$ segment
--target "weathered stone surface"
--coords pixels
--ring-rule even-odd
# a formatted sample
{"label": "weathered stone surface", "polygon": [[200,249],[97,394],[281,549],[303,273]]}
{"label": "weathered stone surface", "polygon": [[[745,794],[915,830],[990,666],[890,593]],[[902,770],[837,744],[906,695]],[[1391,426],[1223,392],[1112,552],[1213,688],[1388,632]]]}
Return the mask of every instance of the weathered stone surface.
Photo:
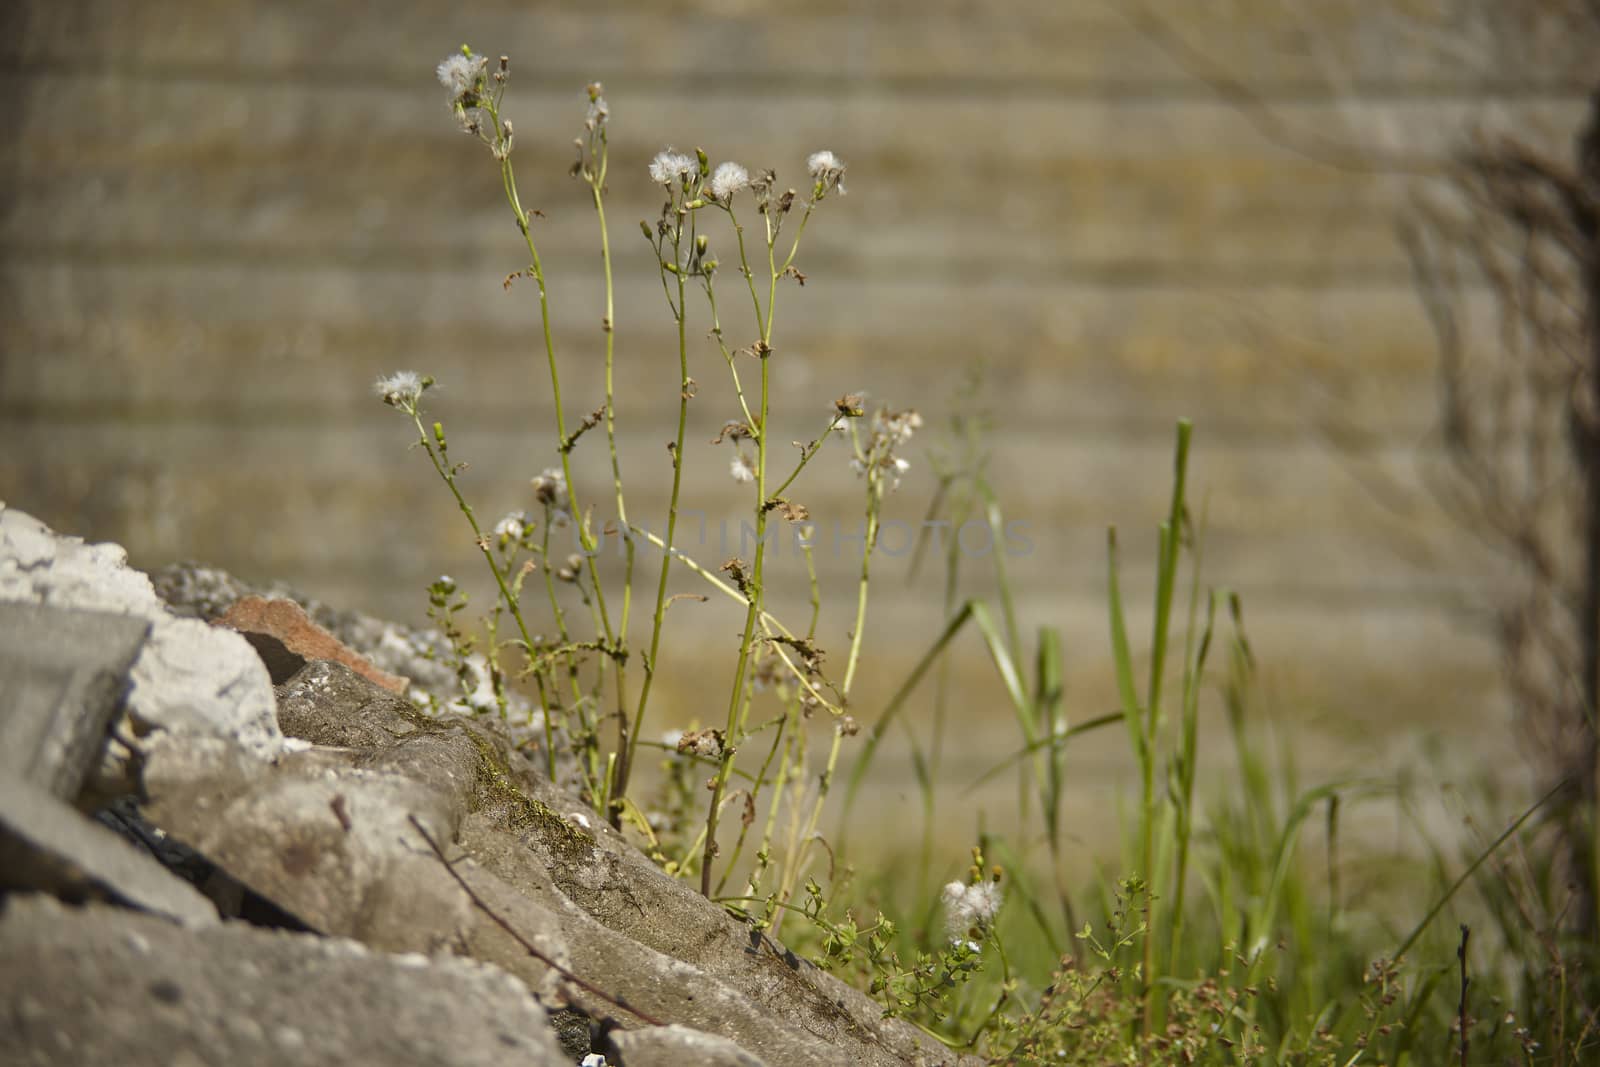
{"label": "weathered stone surface", "polygon": [[305,932],[306,927],[291,915],[239,883],[207,858],[150,823],[132,797],[121,797],[97,810],[93,816],[95,822],[108,829],[188,885],[193,886],[212,903],[220,916],[227,919],[242,919],[261,925]]}
{"label": "weathered stone surface", "polygon": [[[888,1064],[958,1062],[905,1025],[883,1019],[875,1003],[751,931],[695,892],[668,877],[572,798],[539,781],[494,720],[430,719],[338,663],[314,662],[279,690],[290,734],[319,745],[255,771],[214,772],[223,761],[211,753],[188,765],[175,745],[159,751],[146,766],[147,814],[245,884],[320,932],[354,937],[385,950],[430,952],[449,946],[518,974],[536,989],[560,992],[587,1015],[631,1027],[650,1022],[679,1022],[721,1036],[772,1064]],[[481,902],[539,949],[609,996],[562,981],[470,900],[408,822],[413,814],[451,854],[457,874]]]}
{"label": "weathered stone surface", "polygon": [[283,750],[269,677],[257,654],[241,636],[191,619],[174,617],[155,594],[148,577],[126,566],[126,553],[117,545],[85,545],[81,539],[56,535],[35,518],[0,503],[0,600],[102,611],[148,620],[151,634],[130,669],[131,684],[117,733],[123,740],[110,745],[99,772],[103,792],[126,792],[133,786],[138,760],[164,736],[180,735],[228,739],[228,748],[255,759],[269,759]]}
{"label": "weathered stone surface", "polygon": [[610,1035],[611,1050],[607,1054],[608,1067],[766,1067],[762,1062],[727,1039],[678,1025],[615,1032]]}
{"label": "weathered stone surface", "polygon": [[217,910],[205,897],[133,845],[40,788],[23,780],[0,775],[0,888],[38,890],[77,900],[111,900],[146,910],[194,927],[217,923]]}
{"label": "weathered stone surface", "polygon": [[323,660],[313,661],[276,689],[279,726],[286,735],[326,746],[341,747],[387,746],[418,731],[418,711],[410,701],[374,686],[369,681],[342,664]]}
{"label": "weathered stone surface", "polygon": [[42,897],[12,897],[0,922],[0,997],[8,1023],[0,1029],[0,1061],[21,1066],[114,1063],[128,1067],[223,1064],[233,1067],[286,1064],[347,1067],[352,1064],[571,1067],[548,1028],[544,1011],[522,983],[494,967],[454,957],[384,956],[352,941],[261,930],[232,923],[192,932],[162,921],[100,906],[74,910]]}
{"label": "weathered stone surface", "polygon": [[444,841],[466,808],[463,794],[434,787],[465,775],[470,755],[427,737],[428,754],[412,753],[411,769],[427,767],[431,784],[410,779],[397,772],[356,768],[357,750],[319,749],[285,756],[274,764],[229,768],[216,752],[193,754],[175,745],[161,746],[145,766],[146,813],[150,820],[205,856],[233,878],[317,931],[356,938],[382,950],[431,952],[451,943],[472,920],[470,907],[406,821],[414,814]]}
{"label": "weathered stone surface", "polygon": [[408,679],[383,671],[370,663],[309,618],[304,609],[291,599],[245,596],[233,603],[216,622],[245,635],[268,667],[273,683],[281,685],[312,660],[330,660],[343,664],[382,687],[396,693],[404,693],[409,683]]}
{"label": "weathered stone surface", "polygon": [[128,670],[151,628],[147,620],[99,612],[77,611],[39,604],[0,602],[0,692],[6,695],[0,710],[0,776],[9,775],[34,783],[62,800],[74,800],[89,768],[97,761],[108,727],[128,687]]}
{"label": "weathered stone surface", "polygon": [[[500,879],[550,901],[566,934],[574,970],[656,1019],[681,1023],[728,1039],[773,1064],[954,1064],[968,1062],[897,1021],[882,1019],[880,1005],[752,930],[683,884],[665,876],[610,828],[584,814],[575,800],[529,783],[528,816],[520,833],[506,834],[480,813],[469,815],[461,828],[460,847]],[[627,1026],[630,1020],[580,991],[568,991],[573,1001],[594,1016],[612,1014]]]}

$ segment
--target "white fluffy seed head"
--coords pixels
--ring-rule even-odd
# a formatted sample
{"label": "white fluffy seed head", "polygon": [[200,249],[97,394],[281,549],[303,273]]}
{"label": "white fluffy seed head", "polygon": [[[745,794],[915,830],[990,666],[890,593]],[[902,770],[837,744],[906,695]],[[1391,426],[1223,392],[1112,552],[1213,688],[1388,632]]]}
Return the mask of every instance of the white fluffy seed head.
{"label": "white fluffy seed head", "polygon": [[826,150],[821,150],[810,155],[807,162],[808,172],[814,177],[820,178],[829,171],[840,171],[844,169],[843,164],[833,152]]}
{"label": "white fluffy seed head", "polygon": [[831,151],[821,150],[811,154],[807,161],[807,169],[812,178],[822,187],[822,192],[836,189],[841,195],[845,192],[842,182],[846,169],[845,163]]}
{"label": "white fluffy seed head", "polygon": [[741,165],[732,161],[719,164],[713,173],[710,184],[711,193],[716,199],[726,202],[737,192],[749,186],[750,178],[747,170]]}
{"label": "white fluffy seed head", "polygon": [[661,185],[670,185],[688,175],[695,166],[695,162],[691,157],[668,148],[658,153],[649,164],[649,171],[652,181]]}
{"label": "white fluffy seed head", "polygon": [[431,382],[427,382],[414,371],[399,371],[387,376],[381,377],[373,384],[374,393],[385,403],[398,408],[414,408],[423,392]]}
{"label": "white fluffy seed head", "polygon": [[486,56],[469,56],[463,53],[455,53],[444,60],[436,67],[436,74],[442,86],[450,92],[452,102],[458,101],[476,88],[479,81],[487,68],[488,60]]}
{"label": "white fluffy seed head", "polygon": [[993,924],[1002,902],[1002,894],[998,883],[987,881],[971,884],[954,881],[943,887],[942,898],[946,912],[946,932],[953,941],[965,938],[972,929],[985,930]]}

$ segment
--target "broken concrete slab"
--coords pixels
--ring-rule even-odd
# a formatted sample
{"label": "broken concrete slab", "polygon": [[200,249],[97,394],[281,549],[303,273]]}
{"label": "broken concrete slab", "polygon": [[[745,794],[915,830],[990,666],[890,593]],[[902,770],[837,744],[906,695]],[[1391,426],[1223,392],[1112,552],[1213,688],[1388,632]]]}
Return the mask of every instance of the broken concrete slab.
{"label": "broken concrete slab", "polygon": [[28,603],[0,602],[0,692],[6,695],[0,710],[0,774],[27,780],[66,802],[75,799],[88,771],[97,763],[108,727],[131,683],[127,673],[149,633],[151,623],[141,618]]}
{"label": "broken concrete slab", "polygon": [[627,1031],[614,1031],[609,1035],[610,1050],[607,1054],[608,1067],[731,1067],[765,1067],[764,1063],[727,1039],[675,1024],[663,1027],[650,1027]]}
{"label": "broken concrete slab", "polygon": [[115,1063],[129,1067],[218,1064],[243,1067],[292,1063],[306,1067],[346,1067],[350,1064],[571,1067],[547,1024],[546,1013],[521,982],[494,967],[461,958],[379,954],[356,942],[259,929],[232,922],[193,932],[160,920],[100,906],[72,910],[49,898],[9,897],[0,920],[0,1001],[9,1025],[0,1028],[0,1063],[23,1065]]}
{"label": "broken concrete slab", "polygon": [[113,797],[137,787],[137,766],[148,740],[162,734],[228,738],[229,747],[261,761],[270,759],[283,751],[269,675],[249,643],[237,634],[169,613],[145,575],[127,566],[125,550],[113,544],[90,545],[75,537],[58,536],[39,520],[0,503],[0,601],[100,611],[149,621],[151,633],[129,671],[131,683],[116,730],[117,740],[108,746],[93,784],[99,793]]}
{"label": "broken concrete slab", "polygon": [[151,752],[143,771],[148,799],[143,810],[151,822],[206,857],[229,876],[317,932],[356,938],[385,951],[434,951],[455,941],[472,920],[470,908],[406,821],[413,813],[443,838],[466,809],[462,795],[436,785],[467,777],[464,754],[428,737],[429,753],[413,753],[416,765],[431,764],[429,781],[411,780],[397,772],[355,767],[358,751],[321,749],[288,755],[254,773],[230,774],[217,753],[202,753],[192,760],[186,746],[164,745]]}
{"label": "broken concrete slab", "polygon": [[151,912],[192,927],[217,923],[217,911],[208,899],[138,848],[37,786],[23,780],[0,775],[0,889],[45,891],[71,900],[109,900]]}

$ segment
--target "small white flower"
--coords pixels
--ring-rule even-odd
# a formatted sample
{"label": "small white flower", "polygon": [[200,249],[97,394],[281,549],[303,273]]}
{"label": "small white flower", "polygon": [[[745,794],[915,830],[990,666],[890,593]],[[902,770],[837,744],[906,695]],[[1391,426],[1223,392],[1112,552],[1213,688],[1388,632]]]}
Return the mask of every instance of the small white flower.
{"label": "small white flower", "polygon": [[736,482],[743,483],[753,482],[756,477],[756,471],[748,458],[741,453],[732,460],[730,468],[730,474]]}
{"label": "small white flower", "polygon": [[674,151],[669,147],[657,154],[649,165],[649,172],[654,183],[662,185],[670,185],[688,175],[696,166],[695,161],[688,156]]}
{"label": "small white flower", "polygon": [[913,410],[908,410],[891,414],[885,410],[879,412],[876,421],[882,433],[891,438],[894,445],[905,444],[923,424],[920,414]]}
{"label": "small white flower", "polygon": [[716,199],[726,202],[737,192],[749,186],[750,182],[748,171],[741,165],[735,162],[724,162],[719,164],[713,173],[710,184],[711,193]]}
{"label": "small white flower", "polygon": [[565,478],[561,470],[554,468],[548,468],[530,482],[537,500],[543,504],[560,506],[567,494]]}
{"label": "small white flower", "polygon": [[588,128],[604,125],[609,116],[609,110],[606,100],[601,96],[596,96],[589,104],[585,122]]}
{"label": "small white flower", "polygon": [[992,925],[1002,902],[1001,890],[997,883],[988,881],[972,884],[954,881],[943,887],[942,898],[946,912],[946,928],[951,941],[964,940],[972,929],[983,930]]}
{"label": "small white flower", "polygon": [[493,532],[498,536],[516,540],[522,538],[526,525],[526,514],[520,511],[509,513],[498,521]]}
{"label": "small white flower", "polygon": [[823,191],[836,189],[842,194],[846,193],[841,182],[847,166],[832,151],[822,150],[812,153],[807,161],[807,170],[815,181],[823,187]]}
{"label": "small white flower", "polygon": [[665,731],[662,735],[661,740],[664,745],[675,749],[684,735],[684,731],[679,729]]}
{"label": "small white flower", "polygon": [[898,490],[902,476],[910,469],[911,463],[899,457],[890,457],[888,463],[890,470],[890,491],[893,492]]}
{"label": "small white flower", "polygon": [[373,385],[374,393],[386,404],[409,411],[414,410],[423,392],[432,385],[431,380],[426,379],[411,371],[400,371],[378,379]]}
{"label": "small white flower", "polygon": [[452,103],[457,102],[475,90],[488,64],[488,56],[469,57],[461,52],[448,57],[437,66],[436,74],[441,85],[449,91]]}

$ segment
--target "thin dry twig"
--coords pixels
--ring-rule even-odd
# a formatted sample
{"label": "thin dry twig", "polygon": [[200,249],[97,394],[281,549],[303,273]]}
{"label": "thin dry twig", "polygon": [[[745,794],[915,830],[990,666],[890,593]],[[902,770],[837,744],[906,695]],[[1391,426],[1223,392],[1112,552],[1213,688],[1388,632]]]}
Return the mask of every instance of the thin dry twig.
{"label": "thin dry twig", "polygon": [[625,1011],[651,1026],[666,1026],[664,1022],[630,1005],[625,998],[608,992],[579,976],[556,961],[524,937],[506,920],[491,908],[455,869],[454,865],[446,856],[442,848],[414,814],[409,814],[408,819],[458,885],[467,895],[473,904],[520,945],[528,954],[558,973],[566,980],[593,995]]}

